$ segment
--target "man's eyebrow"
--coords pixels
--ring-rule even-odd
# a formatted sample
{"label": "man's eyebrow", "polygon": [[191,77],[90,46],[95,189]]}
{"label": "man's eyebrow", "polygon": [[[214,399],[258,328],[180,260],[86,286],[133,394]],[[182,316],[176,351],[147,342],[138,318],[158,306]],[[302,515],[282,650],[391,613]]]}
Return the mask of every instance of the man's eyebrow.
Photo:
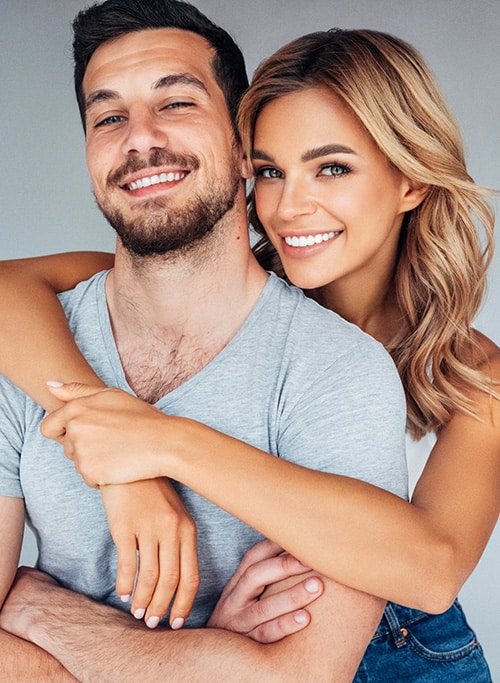
{"label": "man's eyebrow", "polygon": [[[355,154],[354,150],[346,146],[338,144],[328,144],[307,151],[301,155],[301,162],[307,162],[328,155],[341,153],[346,154]],[[252,149],[252,159],[270,162],[274,161],[272,157],[264,151],[257,149]]]}
{"label": "man's eyebrow", "polygon": [[96,104],[102,101],[117,99],[119,98],[119,93],[115,91],[102,89],[89,94],[89,95],[85,100],[85,112],[87,112]]}
{"label": "man's eyebrow", "polygon": [[[209,92],[203,82],[191,74],[187,73],[174,73],[162,77],[153,83],[152,89],[155,90],[166,88],[179,84],[194,86],[209,96]],[[119,99],[120,95],[117,91],[102,89],[89,94],[85,101],[85,111],[88,111],[97,103],[108,100]]]}
{"label": "man's eyebrow", "polygon": [[153,84],[153,89],[157,89],[166,88],[177,84],[190,85],[202,90],[205,94],[210,95],[204,83],[192,74],[188,73],[174,73],[162,77]]}

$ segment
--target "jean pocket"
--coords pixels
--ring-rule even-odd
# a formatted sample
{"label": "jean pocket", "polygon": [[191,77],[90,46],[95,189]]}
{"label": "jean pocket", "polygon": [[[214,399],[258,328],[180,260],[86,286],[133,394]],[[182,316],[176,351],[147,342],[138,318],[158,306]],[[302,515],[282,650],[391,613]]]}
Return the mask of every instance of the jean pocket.
{"label": "jean pocket", "polygon": [[403,629],[404,640],[409,648],[416,654],[421,657],[430,661],[453,662],[464,658],[476,652],[480,653],[481,649],[474,635],[469,640],[459,647],[455,647],[455,643],[448,643],[444,640],[435,645],[439,647],[439,650],[433,649],[419,640],[414,632]]}

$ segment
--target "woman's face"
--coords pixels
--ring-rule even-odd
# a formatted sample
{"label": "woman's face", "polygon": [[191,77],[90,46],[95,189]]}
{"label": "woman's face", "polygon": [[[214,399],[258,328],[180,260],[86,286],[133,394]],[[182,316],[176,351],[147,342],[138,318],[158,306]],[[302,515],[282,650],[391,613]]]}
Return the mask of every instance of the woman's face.
{"label": "woman's face", "polygon": [[324,87],[305,89],[282,97],[265,106],[256,123],[253,156],[257,213],[271,241],[279,254],[288,277],[295,284],[306,289],[314,289],[340,280],[358,286],[374,286],[392,275],[397,253],[398,241],[404,213],[414,206],[409,199],[412,194],[407,178],[390,165],[360,121],[340,99]]}

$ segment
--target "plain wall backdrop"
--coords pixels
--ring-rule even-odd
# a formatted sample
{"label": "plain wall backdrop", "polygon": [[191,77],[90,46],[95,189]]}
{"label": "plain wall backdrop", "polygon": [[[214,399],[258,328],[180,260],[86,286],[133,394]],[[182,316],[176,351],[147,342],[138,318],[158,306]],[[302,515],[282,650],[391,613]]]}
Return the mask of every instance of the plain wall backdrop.
{"label": "plain wall backdrop", "polygon": [[[0,43],[1,49],[0,94],[0,146],[3,171],[0,186],[0,259],[82,249],[114,250],[114,235],[94,205],[84,159],[83,135],[73,94],[70,21],[85,3],[79,0],[0,0]],[[250,75],[259,61],[284,43],[302,33],[334,27],[371,28],[394,33],[418,47],[431,66],[463,129],[470,171],[476,181],[491,188],[500,189],[500,2],[496,0],[355,0],[197,0],[196,5],[233,34],[246,56]],[[488,656],[494,680],[500,681],[500,591],[497,578],[500,561],[500,533],[499,524],[480,563],[462,591],[461,600]],[[500,253],[490,271],[488,297],[476,325],[499,344],[500,340]],[[30,563],[35,556],[33,538],[28,536],[22,560]]]}

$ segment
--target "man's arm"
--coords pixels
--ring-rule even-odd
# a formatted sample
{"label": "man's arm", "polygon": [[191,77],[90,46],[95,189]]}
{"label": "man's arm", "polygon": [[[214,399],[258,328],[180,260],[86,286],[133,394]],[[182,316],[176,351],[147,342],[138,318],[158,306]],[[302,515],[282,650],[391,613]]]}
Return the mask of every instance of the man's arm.
{"label": "man's arm", "polygon": [[[1,678],[10,683],[20,682],[25,683],[68,683],[75,680],[58,661],[42,649],[31,643],[4,631],[0,629],[0,652],[2,653]],[[0,557],[0,604],[2,606],[16,573],[23,535],[24,521],[24,504],[22,499],[11,497],[0,497],[0,518],[2,522],[0,529],[0,546],[2,550]]]}
{"label": "man's arm", "polygon": [[2,654],[1,673],[1,679],[10,683],[74,683],[76,679],[52,656],[39,647],[18,637],[1,630],[0,635],[0,650]]}
{"label": "man's arm", "polygon": [[81,682],[138,680],[156,682],[160,680],[179,681],[261,681],[350,682],[381,616],[384,603],[380,600],[326,580],[324,594],[309,607],[312,619],[308,628],[281,641],[265,645],[241,635],[220,629],[204,629],[176,631],[150,631],[127,615],[59,587],[46,576],[32,570],[23,569],[0,617],[1,626],[36,643],[61,661],[74,676]]}

